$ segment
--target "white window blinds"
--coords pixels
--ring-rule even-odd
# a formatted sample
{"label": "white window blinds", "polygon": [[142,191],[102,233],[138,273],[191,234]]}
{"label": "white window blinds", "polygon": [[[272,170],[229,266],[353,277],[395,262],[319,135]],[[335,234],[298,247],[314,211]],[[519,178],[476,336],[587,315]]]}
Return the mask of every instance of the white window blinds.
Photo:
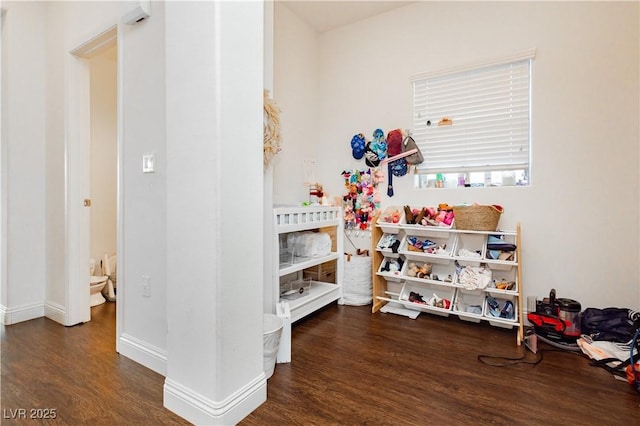
{"label": "white window blinds", "polygon": [[[530,66],[535,52],[527,52],[514,57],[478,66],[434,74],[417,76],[413,80],[414,104],[413,137],[423,153],[425,161],[419,167],[420,173],[451,173],[527,169],[529,165],[530,125]],[[444,119],[450,120],[451,125],[439,125]]]}

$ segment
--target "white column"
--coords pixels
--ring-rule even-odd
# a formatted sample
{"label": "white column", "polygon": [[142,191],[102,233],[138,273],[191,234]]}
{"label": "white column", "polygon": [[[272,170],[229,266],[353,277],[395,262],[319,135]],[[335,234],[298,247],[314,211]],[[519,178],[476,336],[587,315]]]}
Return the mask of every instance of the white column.
{"label": "white column", "polygon": [[164,406],[195,424],[235,424],[266,400],[266,382],[263,370],[263,190],[262,144],[263,36],[263,2],[221,2],[166,2],[167,208],[167,291],[168,350],[167,373],[164,388]]}

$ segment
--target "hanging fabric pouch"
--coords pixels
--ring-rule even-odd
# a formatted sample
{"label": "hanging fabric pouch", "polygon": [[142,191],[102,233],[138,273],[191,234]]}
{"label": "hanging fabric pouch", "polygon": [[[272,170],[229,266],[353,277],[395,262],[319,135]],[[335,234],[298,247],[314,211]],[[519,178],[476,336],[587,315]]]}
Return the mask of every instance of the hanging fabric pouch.
{"label": "hanging fabric pouch", "polygon": [[400,158],[392,161],[389,163],[389,167],[391,171],[391,172],[394,176],[401,177],[406,175],[408,170],[408,166],[407,162],[404,158]]}
{"label": "hanging fabric pouch", "polygon": [[410,165],[416,165],[421,164],[424,160],[423,156],[415,141],[411,136],[407,136],[403,141],[402,146],[403,152],[407,152],[416,148],[416,152],[405,157],[406,162]]}

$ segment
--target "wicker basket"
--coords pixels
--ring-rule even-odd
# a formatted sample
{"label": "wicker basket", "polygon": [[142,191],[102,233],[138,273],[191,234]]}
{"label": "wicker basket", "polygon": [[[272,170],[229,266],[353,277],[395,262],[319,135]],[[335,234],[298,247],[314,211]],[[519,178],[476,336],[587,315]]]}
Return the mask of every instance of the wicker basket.
{"label": "wicker basket", "polygon": [[503,212],[502,208],[498,206],[488,205],[472,205],[470,206],[453,206],[455,225],[456,229],[472,230],[477,231],[493,231],[497,230],[500,217]]}

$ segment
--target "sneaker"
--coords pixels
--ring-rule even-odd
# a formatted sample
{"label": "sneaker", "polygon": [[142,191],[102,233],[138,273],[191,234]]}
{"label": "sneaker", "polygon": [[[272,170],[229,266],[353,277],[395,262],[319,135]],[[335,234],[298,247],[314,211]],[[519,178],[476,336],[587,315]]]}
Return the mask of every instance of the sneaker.
{"label": "sneaker", "polygon": [[510,301],[506,301],[504,306],[501,312],[500,313],[500,317],[502,318],[509,319],[513,319],[514,315],[514,307],[512,302]]}
{"label": "sneaker", "polygon": [[499,304],[496,299],[491,296],[487,296],[487,298],[486,298],[489,311],[491,315],[496,317],[500,317],[501,313]]}

